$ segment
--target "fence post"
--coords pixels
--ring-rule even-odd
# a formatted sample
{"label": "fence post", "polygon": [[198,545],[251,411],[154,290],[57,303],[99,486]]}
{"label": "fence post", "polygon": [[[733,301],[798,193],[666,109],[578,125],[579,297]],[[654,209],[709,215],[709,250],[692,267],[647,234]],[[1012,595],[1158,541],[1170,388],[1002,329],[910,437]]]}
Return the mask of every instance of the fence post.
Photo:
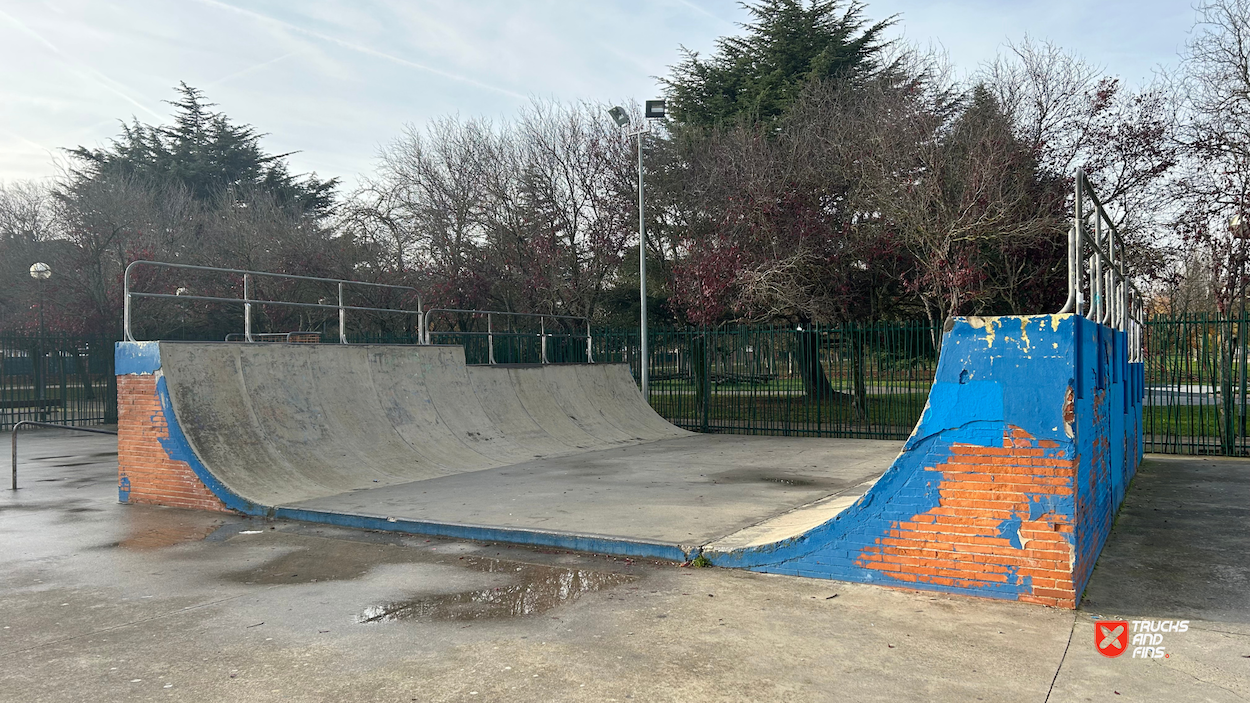
{"label": "fence post", "polygon": [[251,292],[250,289],[250,275],[245,273],[243,277],[244,287],[244,312],[245,334],[245,341],[249,343],[253,342],[251,331],[252,327],[251,322],[252,314],[252,307],[250,301]]}
{"label": "fence post", "polygon": [[339,332],[340,344],[346,344],[347,340],[345,332],[345,323],[344,296],[344,285],[341,281],[338,285],[338,310]]}
{"label": "fence post", "polygon": [[1239,410],[1240,426],[1239,436],[1244,442],[1247,427],[1246,412],[1247,373],[1246,366],[1247,358],[1245,333],[1246,335],[1246,322],[1244,309],[1238,323],[1239,377],[1239,390],[1240,406]]}
{"label": "fence post", "polygon": [[494,347],[493,324],[493,316],[489,313],[487,313],[488,329],[488,363],[492,365],[496,363]]}
{"label": "fence post", "polygon": [[702,384],[703,396],[701,425],[704,433],[709,432],[709,410],[711,393],[710,388],[711,383],[710,378],[711,355],[710,354],[710,333],[705,326],[702,333],[703,345],[703,366],[702,370],[703,378]]}
{"label": "fence post", "polygon": [[1220,379],[1221,403],[1223,411],[1223,427],[1221,447],[1224,456],[1232,456],[1234,452],[1235,441],[1233,435],[1235,425],[1233,415],[1234,408],[1232,376],[1233,372],[1233,342],[1231,321],[1225,319],[1221,321],[1219,352],[1220,356]]}

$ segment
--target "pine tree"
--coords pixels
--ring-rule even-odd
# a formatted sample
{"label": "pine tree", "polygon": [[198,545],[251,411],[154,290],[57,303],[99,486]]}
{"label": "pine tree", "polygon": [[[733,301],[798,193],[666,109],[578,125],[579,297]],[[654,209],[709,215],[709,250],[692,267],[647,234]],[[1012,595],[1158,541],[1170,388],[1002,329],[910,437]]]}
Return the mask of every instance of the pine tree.
{"label": "pine tree", "polygon": [[175,108],[172,125],[153,126],[135,121],[122,125],[122,134],[105,148],[93,149],[81,146],[67,151],[79,165],[72,173],[78,182],[121,176],[159,187],[174,185],[184,187],[196,199],[208,202],[233,193],[240,198],[253,191],[264,191],[285,207],[318,217],[325,214],[333,203],[337,179],[321,180],[314,175],[299,177],[290,174],[285,161],[292,153],[267,154],[260,145],[261,135],[248,125],[236,125],[223,114],[212,110],[215,104],[208,102],[201,91],[181,82],[177,101],[165,101]]}
{"label": "pine tree", "polygon": [[894,23],[893,17],[870,25],[862,16],[864,5],[858,2],[845,3],[838,0],[763,0],[757,3],[742,3],[753,19],[743,25],[745,35],[719,38],[715,55],[703,60],[696,52],[684,51],[684,58],[662,82],[668,89],[671,114],[679,124],[707,127],[743,119],[753,122],[766,122],[781,116],[811,80],[838,77],[855,79],[886,67],[880,65],[883,32]]}

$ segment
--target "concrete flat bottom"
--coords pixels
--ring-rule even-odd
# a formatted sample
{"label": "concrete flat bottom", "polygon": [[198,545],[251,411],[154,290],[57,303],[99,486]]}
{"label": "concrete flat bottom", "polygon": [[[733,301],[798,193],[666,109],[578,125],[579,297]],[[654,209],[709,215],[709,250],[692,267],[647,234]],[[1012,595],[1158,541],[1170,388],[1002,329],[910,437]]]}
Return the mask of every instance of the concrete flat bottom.
{"label": "concrete flat bottom", "polygon": [[[901,441],[697,435],[540,460],[339,494],[280,506],[341,514],[588,535],[667,544],[702,545],[740,533],[759,535],[761,527],[776,522],[771,538],[802,532],[802,525],[845,507],[890,466],[902,447]],[[793,518],[802,509],[812,513],[806,520]],[[829,500],[836,496],[852,497],[848,501]]]}

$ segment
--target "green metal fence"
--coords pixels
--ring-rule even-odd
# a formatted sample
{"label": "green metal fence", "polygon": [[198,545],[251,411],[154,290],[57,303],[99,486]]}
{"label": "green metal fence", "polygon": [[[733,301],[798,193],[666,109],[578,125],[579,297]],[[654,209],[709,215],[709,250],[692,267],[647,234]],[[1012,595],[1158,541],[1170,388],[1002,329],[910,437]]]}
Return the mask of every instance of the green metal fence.
{"label": "green metal fence", "polygon": [[[904,440],[922,413],[936,368],[938,330],[924,323],[873,323],[791,329],[776,327],[652,330],[650,334],[651,404],[663,417],[687,429],[704,432],[889,439]],[[1148,452],[1250,456],[1250,391],[1247,340],[1250,318],[1198,315],[1151,318],[1145,332],[1146,394],[1144,410],[1145,447]],[[116,422],[116,387],[113,369],[113,339],[0,332],[0,430],[24,420],[86,425]],[[494,332],[496,363],[539,363],[544,341],[535,330],[519,329]],[[638,331],[594,330],[591,354],[596,362],[627,362],[638,377]],[[546,331],[547,358],[552,363],[587,361],[586,340],[581,332],[556,329]],[[488,363],[488,336],[475,332],[434,332],[434,343],[464,345],[469,364]],[[416,344],[416,336],[355,336],[350,342]]]}
{"label": "green metal fence", "polygon": [[1145,446],[1148,452],[1183,454],[1250,455],[1250,444],[1247,440],[1247,334],[1250,330],[1250,320],[1242,316],[1195,315],[1151,318],[1145,326],[1146,399],[1144,405]]}
{"label": "green metal fence", "polygon": [[[702,432],[887,439],[904,439],[910,434],[924,407],[936,367],[938,330],[925,323],[876,323],[806,328],[754,327],[723,329],[649,331],[650,401],[659,414],[680,427]],[[627,361],[638,376],[638,339],[636,331],[595,333],[595,361]]]}
{"label": "green metal fence", "polygon": [[27,420],[72,425],[110,424],[116,422],[116,383],[113,366],[113,340],[109,338],[90,338],[56,335],[0,333],[0,429],[11,429],[16,422]]}

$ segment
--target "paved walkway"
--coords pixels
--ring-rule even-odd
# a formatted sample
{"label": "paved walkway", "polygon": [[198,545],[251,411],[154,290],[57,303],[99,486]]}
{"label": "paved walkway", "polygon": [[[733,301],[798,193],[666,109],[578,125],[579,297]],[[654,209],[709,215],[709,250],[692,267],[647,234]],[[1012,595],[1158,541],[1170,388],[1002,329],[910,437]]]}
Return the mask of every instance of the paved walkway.
{"label": "paved walkway", "polygon": [[[229,515],[117,504],[112,439],[53,432],[23,434],[21,491],[0,493],[0,701],[98,700],[259,701],[821,701],[1244,701],[1250,698],[1250,580],[1249,461],[1151,457],[1143,464],[1088,589],[1085,606],[1077,613],[1033,606],[727,570],[679,568],[672,564],[242,519]],[[1167,659],[1104,658],[1093,647],[1098,619],[1189,619],[1188,632],[1166,635]]]}

